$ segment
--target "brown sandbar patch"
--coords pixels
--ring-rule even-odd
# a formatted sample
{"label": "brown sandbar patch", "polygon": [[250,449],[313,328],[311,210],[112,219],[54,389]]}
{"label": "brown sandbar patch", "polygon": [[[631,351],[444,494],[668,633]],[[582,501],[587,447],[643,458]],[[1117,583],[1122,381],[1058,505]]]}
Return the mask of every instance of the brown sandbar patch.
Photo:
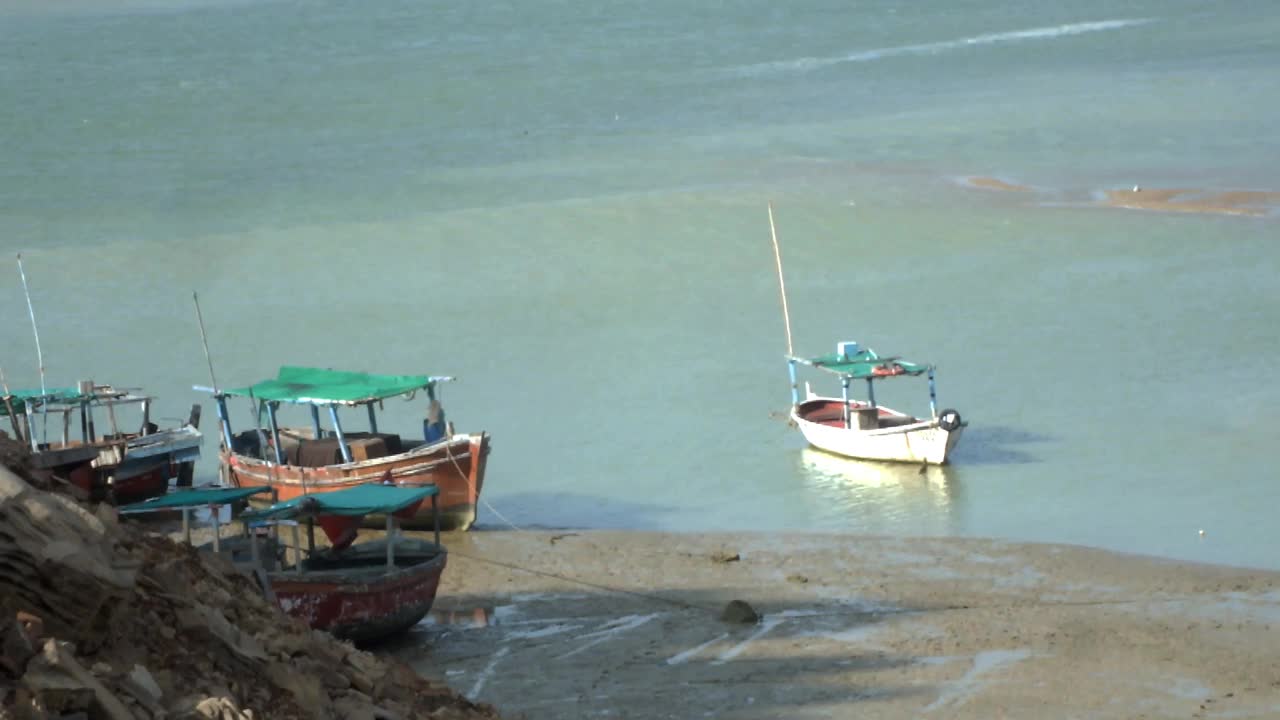
{"label": "brown sandbar patch", "polygon": [[970,176],[965,178],[965,182],[971,187],[1009,192],[1031,192],[1032,188],[1025,185],[1010,183],[998,178],[982,176]]}
{"label": "brown sandbar patch", "polygon": [[1112,207],[1169,212],[1229,214],[1234,215],[1263,216],[1280,206],[1280,192],[1247,190],[1223,191],[1218,192],[1186,188],[1180,189],[1125,189],[1107,190],[1105,204]]}

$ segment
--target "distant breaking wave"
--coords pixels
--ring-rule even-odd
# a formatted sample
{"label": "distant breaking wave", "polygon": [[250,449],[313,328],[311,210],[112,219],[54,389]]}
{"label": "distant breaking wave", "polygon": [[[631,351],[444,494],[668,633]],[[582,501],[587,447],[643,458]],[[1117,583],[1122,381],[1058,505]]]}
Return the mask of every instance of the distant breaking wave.
{"label": "distant breaking wave", "polygon": [[1015,31],[980,35],[954,40],[867,50],[847,55],[821,58],[809,57],[749,65],[737,68],[734,74],[747,75],[805,71],[839,64],[868,62],[896,56],[932,54],[967,47],[998,44],[1037,39],[1049,39],[1148,24],[1152,19],[1117,19],[1111,20],[1077,23]]}

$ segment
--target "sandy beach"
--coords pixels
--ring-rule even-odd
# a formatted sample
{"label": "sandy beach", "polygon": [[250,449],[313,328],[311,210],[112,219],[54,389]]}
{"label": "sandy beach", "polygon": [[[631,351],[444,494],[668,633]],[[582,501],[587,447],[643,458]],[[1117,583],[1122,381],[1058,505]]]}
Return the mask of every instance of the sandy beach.
{"label": "sandy beach", "polygon": [[[1190,564],[1083,548],[963,539],[904,539],[811,535],[479,531],[446,537],[451,557],[434,613],[402,642],[385,648],[425,675],[498,707],[505,718],[729,718],[908,717],[989,718],[1222,718],[1280,716],[1280,573]],[[743,600],[761,616],[755,621],[721,617],[728,602]]]}

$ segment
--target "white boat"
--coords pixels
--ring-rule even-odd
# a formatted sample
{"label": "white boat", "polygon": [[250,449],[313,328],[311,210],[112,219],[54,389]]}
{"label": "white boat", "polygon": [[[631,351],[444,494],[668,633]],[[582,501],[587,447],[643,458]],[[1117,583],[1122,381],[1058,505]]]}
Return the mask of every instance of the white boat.
{"label": "white boat", "polygon": [[[946,463],[967,424],[954,409],[937,410],[933,366],[924,366],[894,358],[880,358],[872,349],[858,349],[857,343],[843,342],[838,345],[836,353],[816,358],[788,357],[792,380],[793,402],[790,416],[809,444],[821,450],[851,458],[941,465]],[[929,378],[930,412],[928,417],[918,417],[876,404],[873,382],[883,378],[923,375]],[[842,393],[840,397],[821,396],[814,393],[807,382],[803,402],[798,397],[795,368],[799,363],[835,374],[841,378]],[[855,400],[848,395],[851,381],[863,378],[867,384],[868,400]]]}
{"label": "white boat", "polygon": [[[873,350],[860,348],[856,342],[839,342],[833,354],[812,358],[803,358],[792,355],[792,338],[780,249],[770,203],[769,218],[785,326],[792,397],[791,421],[799,428],[810,445],[821,450],[856,459],[945,465],[966,424],[955,409],[937,410],[934,368],[891,357],[881,358]],[[877,405],[874,394],[874,381],[901,376],[917,376],[928,374],[931,416],[924,418]],[[836,374],[841,379],[842,393],[840,397],[817,396],[806,384],[806,398],[800,401],[795,370],[798,363]],[[849,384],[858,378],[866,381],[868,399],[864,401],[850,399]]]}

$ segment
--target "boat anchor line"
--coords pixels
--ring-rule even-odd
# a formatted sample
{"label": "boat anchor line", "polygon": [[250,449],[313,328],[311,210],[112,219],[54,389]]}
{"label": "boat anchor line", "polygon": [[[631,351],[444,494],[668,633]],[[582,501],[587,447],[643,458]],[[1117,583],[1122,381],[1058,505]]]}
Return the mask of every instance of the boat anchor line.
{"label": "boat anchor line", "polygon": [[449,552],[451,556],[461,557],[475,561],[553,579],[594,589],[622,595],[627,595],[668,604],[684,609],[718,613],[719,609],[653,594],[613,587],[608,585],[575,578],[564,575],[473,555],[452,548]]}
{"label": "boat anchor line", "polygon": [[[500,512],[485,498],[481,497],[471,477],[463,471],[452,452],[452,444],[446,447],[446,454],[448,458],[452,463],[455,469],[468,485],[471,491],[472,496],[476,497],[488,510],[492,512],[501,520],[514,530],[520,532],[525,530],[517,526],[508,519]],[[461,457],[467,457],[469,454],[465,454]]]}

